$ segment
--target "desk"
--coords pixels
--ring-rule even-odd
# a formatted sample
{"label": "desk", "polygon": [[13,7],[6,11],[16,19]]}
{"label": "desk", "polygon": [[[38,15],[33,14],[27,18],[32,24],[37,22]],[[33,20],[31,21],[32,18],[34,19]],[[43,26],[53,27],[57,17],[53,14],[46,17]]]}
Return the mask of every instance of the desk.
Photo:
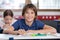
{"label": "desk", "polygon": [[13,37],[15,39],[60,39],[60,33],[56,33],[58,34],[53,35],[41,36],[31,36],[23,35],[25,36],[20,35],[16,35],[6,34],[0,34],[0,39],[10,39],[8,38]]}

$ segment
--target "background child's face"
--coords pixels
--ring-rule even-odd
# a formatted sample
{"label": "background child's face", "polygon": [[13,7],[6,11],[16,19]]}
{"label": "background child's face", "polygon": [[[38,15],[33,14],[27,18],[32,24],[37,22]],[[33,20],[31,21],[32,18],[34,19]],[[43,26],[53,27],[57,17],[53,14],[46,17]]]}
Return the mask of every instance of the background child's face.
{"label": "background child's face", "polygon": [[27,9],[24,15],[25,20],[29,22],[34,20],[35,16],[35,11],[34,13],[33,9]]}
{"label": "background child's face", "polygon": [[4,22],[7,24],[11,24],[12,22],[12,17],[11,16],[7,16],[4,18]]}

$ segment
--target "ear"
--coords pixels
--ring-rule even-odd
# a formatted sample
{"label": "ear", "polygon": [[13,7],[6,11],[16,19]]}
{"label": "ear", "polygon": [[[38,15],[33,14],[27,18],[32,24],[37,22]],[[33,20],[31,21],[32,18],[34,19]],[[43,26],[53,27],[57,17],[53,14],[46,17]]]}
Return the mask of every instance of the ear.
{"label": "ear", "polygon": [[37,19],[37,17],[36,15],[34,19]]}

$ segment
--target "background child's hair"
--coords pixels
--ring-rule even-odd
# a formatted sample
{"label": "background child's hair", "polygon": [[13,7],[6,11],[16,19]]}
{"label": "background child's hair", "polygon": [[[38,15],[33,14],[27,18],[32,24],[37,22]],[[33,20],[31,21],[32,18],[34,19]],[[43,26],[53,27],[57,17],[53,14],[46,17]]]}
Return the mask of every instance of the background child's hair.
{"label": "background child's hair", "polygon": [[9,16],[13,17],[13,12],[10,10],[5,10],[3,14],[3,17]]}

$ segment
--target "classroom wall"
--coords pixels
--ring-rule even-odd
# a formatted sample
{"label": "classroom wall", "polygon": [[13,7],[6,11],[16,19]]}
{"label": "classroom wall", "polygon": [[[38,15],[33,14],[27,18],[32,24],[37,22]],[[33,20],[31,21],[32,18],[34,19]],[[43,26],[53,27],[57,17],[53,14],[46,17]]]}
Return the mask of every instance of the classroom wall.
{"label": "classroom wall", "polygon": [[[60,15],[60,12],[58,11],[38,11],[38,15]],[[21,15],[23,13],[20,11],[21,12],[17,11],[18,12],[13,11],[14,15]],[[4,14],[2,13],[4,12],[0,12],[0,15]]]}
{"label": "classroom wall", "polygon": [[[38,11],[38,15],[40,16],[36,17],[40,20],[58,20],[59,19],[60,21],[60,12],[58,11]],[[20,11],[15,11],[17,12],[13,11],[14,15],[14,19],[15,18],[19,19],[23,17],[19,16],[23,13]],[[3,12],[0,12],[0,18],[3,14]]]}

